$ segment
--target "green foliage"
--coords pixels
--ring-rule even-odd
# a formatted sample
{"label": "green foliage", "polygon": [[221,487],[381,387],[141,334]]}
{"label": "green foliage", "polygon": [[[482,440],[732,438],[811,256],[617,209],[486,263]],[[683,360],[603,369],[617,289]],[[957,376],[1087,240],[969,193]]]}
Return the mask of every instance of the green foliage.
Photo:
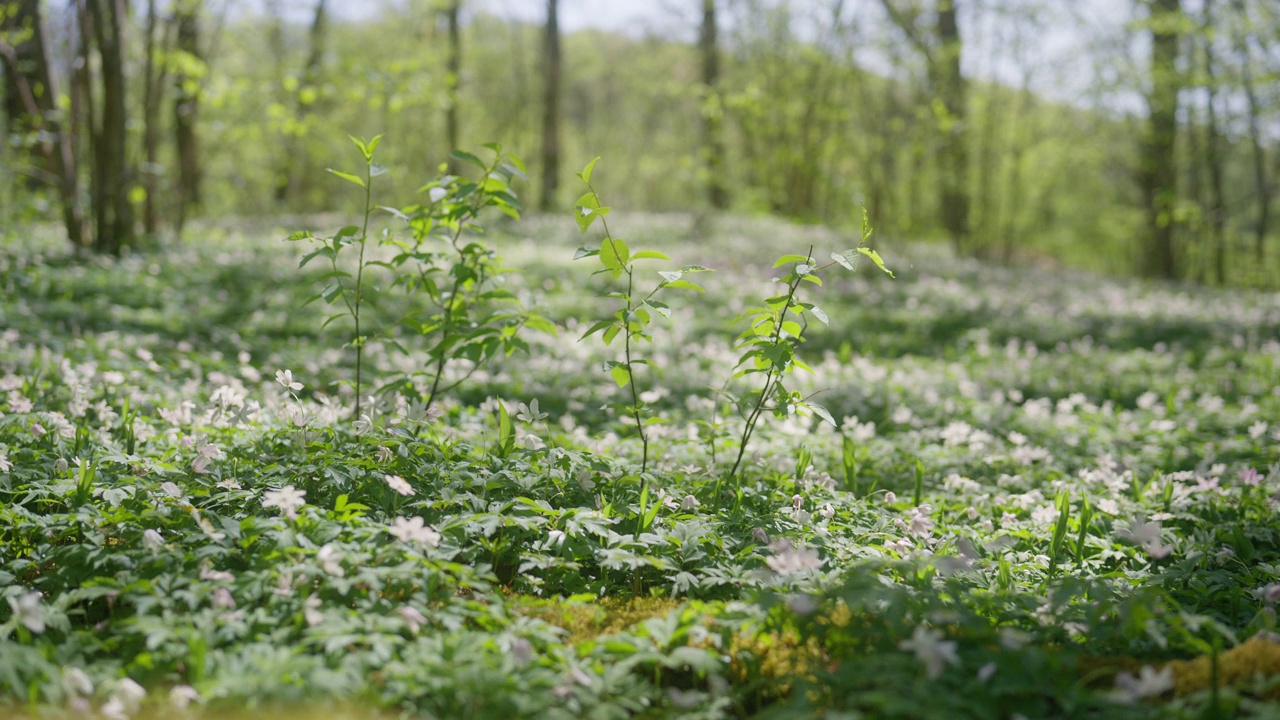
{"label": "green foliage", "polygon": [[833,252],[829,263],[817,267],[812,255],[812,248],[804,255],[782,255],[773,265],[774,269],[789,265],[791,270],[773,282],[784,286],[785,290],[765,300],[766,304],[746,309],[742,322],[748,327],[738,335],[735,350],[740,354],[733,378],[764,374],[759,387],[734,401],[744,420],[743,428],[739,437],[737,456],[726,478],[735,479],[751,438],[762,415],[767,410],[780,420],[803,413],[811,413],[834,426],[836,422],[825,407],[811,401],[801,392],[787,389],[783,380],[798,368],[813,373],[813,369],[796,356],[810,317],[828,325],[830,321],[826,313],[816,305],[802,301],[797,294],[802,282],[822,287],[820,273],[836,265],[852,271],[860,255],[870,258],[879,269],[892,276],[877,253],[866,246],[872,232],[864,207],[862,238],[857,248],[842,253]]}
{"label": "green foliage", "polygon": [[[510,183],[526,177],[523,164],[517,157],[505,155],[499,145],[486,145],[493,157],[487,162],[468,152],[454,152],[454,160],[477,169],[480,179],[472,180],[450,174],[421,188],[429,202],[389,211],[407,223],[412,240],[387,240],[399,251],[385,266],[397,275],[395,284],[426,299],[429,310],[408,315],[401,322],[427,340],[425,370],[411,375],[426,382],[424,412],[431,410],[440,394],[454,389],[495,358],[528,348],[518,335],[524,327],[555,335],[555,325],[538,314],[525,310],[504,283],[504,270],[495,251],[483,241],[483,229],[476,224],[487,207],[519,220],[521,208]],[[459,378],[446,383],[446,370],[457,361],[466,361],[470,368]]]}
{"label": "green foliage", "polygon": [[[614,357],[618,344],[572,343],[530,333],[530,355],[497,353],[461,392],[441,397],[427,418],[417,391],[397,384],[362,407],[370,422],[353,425],[325,390],[346,373],[331,349],[347,328],[320,329],[322,304],[304,305],[291,254],[255,229],[199,245],[86,265],[44,251],[0,250],[0,352],[0,713],[20,717],[88,703],[100,715],[144,689],[137,718],[174,716],[169,692],[210,703],[209,713],[307,702],[429,717],[901,717],[1084,716],[1104,719],[1272,716],[1280,656],[1272,641],[1280,541],[1274,518],[1280,459],[1270,418],[1280,414],[1270,298],[1049,274],[1025,278],[907,246],[892,261],[917,273],[821,274],[831,332],[805,333],[806,307],[761,317],[800,324],[804,357],[819,375],[785,373],[787,389],[809,397],[820,389],[840,428],[798,414],[758,426],[732,496],[713,491],[724,477],[697,425],[722,398],[712,389],[739,357],[735,316],[758,292],[735,273],[706,274],[698,307],[672,307],[671,341],[646,344],[646,358],[666,371],[647,383],[646,414],[665,420],[646,483],[622,482],[640,463],[642,440],[599,411],[599,376],[580,370]],[[564,226],[548,238],[533,227],[508,288],[555,318],[595,317],[599,303],[560,255],[581,236]],[[763,224],[699,235],[698,252],[746,267],[768,260],[778,241],[807,246],[820,240],[811,229]],[[379,316],[426,316],[434,307],[423,292],[380,295]],[[634,244],[669,251],[680,230],[635,218]],[[417,356],[368,352],[370,377],[400,372],[428,350]],[[383,261],[401,248],[375,243],[366,259]]]}
{"label": "green foliage", "polygon": [[610,292],[605,296],[619,301],[622,308],[591,325],[579,340],[600,333],[605,346],[610,345],[620,334],[623,338],[623,361],[606,361],[604,368],[619,387],[630,389],[630,403],[617,404],[616,408],[631,415],[642,443],[641,476],[648,470],[649,444],[646,427],[657,419],[648,417],[640,396],[639,384],[635,371],[639,366],[652,364],[637,355],[636,346],[653,340],[649,330],[654,314],[667,318],[671,316],[671,307],[657,298],[664,289],[682,289],[702,292],[703,288],[683,278],[687,274],[707,272],[708,268],[693,265],[685,266],[678,271],[657,271],[660,278],[646,294],[636,288],[636,262],[644,260],[672,260],[669,256],[655,250],[631,250],[625,241],[612,235],[605,220],[611,209],[602,205],[591,179],[599,157],[587,164],[578,176],[589,190],[575,202],[575,216],[580,232],[585,235],[598,218],[604,230],[604,236],[598,248],[579,248],[574,259],[597,257],[602,267],[596,274],[608,273],[615,282],[626,276],[625,290]]}
{"label": "green foliage", "polygon": [[[381,296],[380,289],[366,285],[366,271],[376,267],[391,275],[391,288],[401,288],[407,296],[420,296],[421,302],[398,322],[426,341],[424,369],[404,374],[397,385],[419,395],[417,413],[430,414],[440,395],[455,389],[493,359],[528,347],[518,336],[524,327],[555,334],[554,324],[537,314],[526,311],[504,284],[503,268],[496,252],[482,241],[483,231],[476,223],[482,212],[491,207],[518,220],[521,208],[510,183],[525,176],[522,163],[496,145],[485,146],[494,156],[488,163],[465,151],[455,152],[455,159],[480,171],[477,181],[450,174],[419,189],[428,200],[402,209],[381,208],[406,223],[410,238],[403,240],[387,229],[377,243],[394,251],[389,260],[366,258],[373,179],[387,171],[372,161],[381,136],[367,142],[351,137],[366,162],[365,177],[331,169],[330,173],[364,189],[365,200],[362,226],[346,226],[330,238],[317,238],[307,231],[296,232],[288,239],[319,241],[320,247],[303,257],[300,268],[319,256],[328,259],[331,270],[320,277],[330,283],[314,297],[330,304],[341,300],[356,329],[350,345],[356,349],[354,417],[360,417],[363,352],[372,336],[361,332],[362,310]],[[354,273],[339,266],[339,255],[346,246],[359,249]],[[459,378],[447,379],[450,365],[465,361],[468,368]],[[406,353],[411,351],[388,332],[385,339]],[[326,319],[324,325],[344,316],[341,312]],[[422,380],[422,391],[413,381]]]}

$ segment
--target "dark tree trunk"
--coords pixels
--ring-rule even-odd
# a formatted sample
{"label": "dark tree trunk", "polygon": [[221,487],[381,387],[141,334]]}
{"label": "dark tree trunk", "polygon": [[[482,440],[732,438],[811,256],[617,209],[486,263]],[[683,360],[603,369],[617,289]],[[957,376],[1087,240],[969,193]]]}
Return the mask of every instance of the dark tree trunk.
{"label": "dark tree trunk", "polygon": [[558,0],[547,0],[547,14],[544,34],[545,86],[542,133],[542,192],[539,207],[545,212],[554,208],[560,169],[560,134],[559,130],[561,73],[561,45],[558,18]]}
{"label": "dark tree trunk", "polygon": [[[1241,80],[1249,112],[1248,125],[1252,150],[1254,190],[1258,200],[1255,222],[1255,260],[1261,268],[1265,260],[1265,243],[1270,221],[1270,190],[1266,167],[1266,151],[1260,124],[1261,109],[1255,88],[1251,55],[1247,34],[1241,33],[1236,39],[1237,52],[1240,57],[1242,71]],[[1242,0],[1235,0],[1235,8],[1242,21],[1247,23],[1247,11]]]}
{"label": "dark tree trunk", "polygon": [[1181,8],[1180,0],[1150,0],[1151,52],[1151,89],[1147,98],[1149,116],[1142,148],[1139,176],[1140,186],[1147,213],[1147,241],[1142,269],[1147,276],[1169,279],[1178,278],[1178,265],[1174,244],[1174,208],[1177,196],[1177,168],[1176,161],[1178,96],[1183,83],[1177,65],[1179,53]]}
{"label": "dark tree trunk", "polygon": [[935,88],[948,115],[942,123],[942,169],[941,208],[943,224],[956,246],[963,248],[970,239],[969,215],[970,211],[970,198],[968,189],[967,86],[961,71],[962,46],[957,17],[956,0],[938,0],[937,17],[938,52],[934,64]]}
{"label": "dark tree trunk", "polygon": [[58,95],[50,64],[48,34],[41,11],[40,0],[12,0],[0,3],[8,27],[20,29],[24,38],[17,48],[0,41],[0,61],[9,79],[9,100],[14,104],[8,108],[11,131],[26,129],[43,133],[43,137],[37,140],[36,148],[57,191],[61,203],[64,227],[73,246],[78,249],[89,246],[89,237],[79,196],[78,165],[73,142],[75,113],[69,119],[61,117],[56,104]]}
{"label": "dark tree trunk", "polygon": [[[161,50],[157,47],[158,13],[156,0],[148,0],[145,30],[145,53],[143,119],[144,166],[141,170],[141,177],[146,195],[143,210],[143,227],[145,235],[154,238],[158,228],[157,196],[158,192],[159,166],[158,160],[160,131],[159,124],[159,110],[162,98],[167,63],[156,63]],[[167,46],[167,42],[160,45]]]}
{"label": "dark tree trunk", "polygon": [[[200,96],[199,79],[180,73],[175,77],[174,126],[178,171],[178,202],[175,233],[180,236],[188,216],[200,207],[202,200],[202,174],[197,133],[197,124]],[[202,59],[199,41],[199,17],[202,3],[198,0],[187,0],[180,3],[175,15],[176,31],[176,50],[197,63]]]}
{"label": "dark tree trunk", "polygon": [[[307,90],[313,91],[320,84],[327,39],[328,18],[327,13],[327,0],[317,0],[309,35],[309,45],[308,56],[303,69],[301,85],[294,103],[294,110],[299,118],[304,118],[312,112],[312,103],[303,102],[302,93]],[[290,136],[285,144],[287,151],[284,158],[283,170],[278,178],[276,197],[277,202],[289,202],[298,195],[298,189],[301,184],[304,167],[300,160],[303,149],[295,137]]]}
{"label": "dark tree trunk", "polygon": [[717,11],[716,0],[703,0],[703,14],[699,44],[702,63],[702,78],[705,94],[702,111],[703,119],[703,150],[706,162],[708,200],[714,209],[728,208],[729,200],[724,178],[723,110],[719,93],[720,64],[719,59]]}
{"label": "dark tree trunk", "polygon": [[124,0],[88,0],[89,18],[100,61],[103,102],[98,124],[97,143],[93,146],[95,184],[93,190],[96,232],[94,243],[96,251],[117,254],[134,243],[133,212],[129,196],[133,178],[127,163],[127,126],[126,81],[124,72],[125,32],[128,16]]}
{"label": "dark tree trunk", "polygon": [[462,54],[459,19],[461,0],[452,0],[446,11],[446,17],[449,47],[446,68],[447,97],[446,118],[446,139],[449,151],[459,149],[460,143],[459,113],[458,109],[460,81],[461,59]]}
{"label": "dark tree trunk", "polygon": [[961,68],[963,45],[958,21],[957,0],[937,0],[934,8],[935,22],[931,30],[922,30],[920,26],[922,13],[917,5],[912,4],[905,8],[893,0],[880,0],[888,15],[925,59],[929,88],[937,102],[934,121],[939,129],[939,212],[941,222],[957,250],[967,250],[970,234],[970,197],[968,186],[967,82]]}
{"label": "dark tree trunk", "polygon": [[1217,116],[1217,80],[1216,63],[1210,34],[1214,26],[1214,0],[1205,0],[1203,5],[1205,39],[1203,45],[1206,90],[1207,88],[1206,111],[1205,163],[1208,173],[1208,245],[1212,255],[1215,280],[1220,285],[1226,285],[1226,211],[1224,199],[1224,164],[1222,154],[1222,139]]}

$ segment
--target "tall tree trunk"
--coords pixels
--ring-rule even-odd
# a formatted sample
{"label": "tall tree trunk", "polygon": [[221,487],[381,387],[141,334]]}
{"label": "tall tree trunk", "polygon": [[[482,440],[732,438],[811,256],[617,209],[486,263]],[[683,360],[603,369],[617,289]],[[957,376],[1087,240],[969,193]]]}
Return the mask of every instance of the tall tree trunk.
{"label": "tall tree trunk", "polygon": [[15,103],[10,115],[11,127],[28,127],[44,135],[37,143],[38,150],[53,177],[62,208],[63,223],[73,247],[80,249],[89,246],[89,236],[80,200],[78,180],[78,165],[73,142],[74,118],[63,118],[57,107],[58,94],[51,69],[48,34],[41,10],[40,0],[9,0],[0,4],[6,18],[13,21],[12,27],[21,28],[24,38],[17,48],[0,41],[0,65],[4,66],[10,82],[10,92]]}
{"label": "tall tree trunk", "polygon": [[161,49],[157,47],[158,10],[156,0],[148,0],[145,30],[145,48],[143,122],[144,165],[141,169],[141,178],[146,195],[143,210],[143,227],[145,235],[154,238],[158,228],[156,200],[158,193],[159,164],[158,155],[160,130],[159,125],[159,109],[162,99],[166,63],[157,64]]}
{"label": "tall tree trunk", "polygon": [[940,142],[939,163],[939,211],[942,224],[957,250],[967,250],[970,233],[970,197],[968,187],[968,172],[969,158],[967,120],[967,82],[962,73],[961,63],[963,46],[958,20],[957,0],[935,0],[933,28],[926,30],[921,28],[921,9],[914,3],[905,8],[894,0],[880,0],[891,20],[906,34],[910,42],[924,58],[930,89],[934,97],[933,112]]}
{"label": "tall tree trunk", "polygon": [[[200,78],[181,72],[175,76],[174,125],[179,187],[175,234],[180,237],[187,219],[193,210],[198,210],[202,202],[202,174],[197,133],[197,122],[200,98]],[[202,3],[198,0],[185,0],[179,3],[175,16],[176,32],[175,50],[186,58],[185,67],[202,62],[199,29],[199,20]]]}
{"label": "tall tree trunk", "polygon": [[[327,0],[317,0],[310,29],[308,55],[303,68],[300,86],[295,96],[294,111],[300,120],[311,114],[314,102],[304,102],[303,92],[314,92],[321,81],[324,56],[327,49],[328,21]],[[277,179],[276,202],[289,202],[296,197],[302,180],[301,176],[305,169],[300,157],[303,151],[302,145],[296,137],[288,135],[285,144],[287,151],[284,157],[283,171]]]}
{"label": "tall tree trunk", "polygon": [[1138,176],[1147,214],[1147,238],[1142,269],[1148,276],[1167,279],[1178,278],[1178,266],[1174,243],[1174,208],[1177,197],[1177,168],[1176,161],[1178,96],[1182,86],[1182,79],[1177,66],[1180,41],[1181,0],[1149,0],[1152,39],[1150,64],[1151,88],[1147,98],[1149,116],[1143,142]]}
{"label": "tall tree trunk", "polygon": [[[1258,199],[1255,223],[1255,260],[1261,268],[1265,260],[1265,242],[1269,227],[1271,194],[1266,169],[1266,152],[1260,124],[1261,111],[1254,83],[1251,53],[1246,32],[1242,32],[1234,39],[1241,64],[1241,81],[1249,112],[1248,124],[1252,153],[1255,193]],[[1248,16],[1243,0],[1235,0],[1234,5],[1242,23],[1248,24]]]}
{"label": "tall tree trunk", "polygon": [[706,163],[708,200],[714,209],[724,209],[728,207],[729,201],[724,175],[723,108],[719,92],[720,69],[718,39],[717,0],[703,0],[703,13],[699,43],[702,65],[702,80],[705,93],[702,110],[703,122],[703,151]]}
{"label": "tall tree trunk", "polygon": [[452,0],[446,10],[446,19],[449,45],[446,67],[447,100],[446,115],[446,139],[450,153],[460,147],[459,129],[459,113],[458,109],[461,65],[460,10],[461,0]]}
{"label": "tall tree trunk", "polygon": [[935,87],[946,113],[946,118],[940,120],[943,140],[941,164],[942,173],[941,206],[943,224],[958,249],[964,249],[970,240],[968,174],[967,85],[961,71],[962,44],[958,24],[956,0],[938,0],[937,15],[938,50],[933,69]]}
{"label": "tall tree trunk", "polygon": [[1214,0],[1204,0],[1203,11],[1203,32],[1205,36],[1203,44],[1205,79],[1207,93],[1206,104],[1206,120],[1205,163],[1208,173],[1208,245],[1212,256],[1215,279],[1218,285],[1226,285],[1226,209],[1224,199],[1224,164],[1222,154],[1222,137],[1218,122],[1217,111],[1216,63],[1210,34],[1214,26]]}
{"label": "tall tree trunk", "polygon": [[87,0],[93,36],[99,55],[103,101],[98,125],[97,142],[93,147],[95,184],[93,190],[96,233],[93,245],[97,251],[115,254],[132,245],[134,240],[133,211],[129,196],[133,178],[127,163],[127,126],[126,81],[124,72],[125,36],[128,15],[124,0]]}
{"label": "tall tree trunk", "polygon": [[544,33],[545,89],[543,108],[542,143],[542,192],[540,202],[541,211],[550,211],[554,207],[560,168],[560,136],[559,127],[561,84],[561,45],[558,18],[558,0],[547,0],[547,13]]}

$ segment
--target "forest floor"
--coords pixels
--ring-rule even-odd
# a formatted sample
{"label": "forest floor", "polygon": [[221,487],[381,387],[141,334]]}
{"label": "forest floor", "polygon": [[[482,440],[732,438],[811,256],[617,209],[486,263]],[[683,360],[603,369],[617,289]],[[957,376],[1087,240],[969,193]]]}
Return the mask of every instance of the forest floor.
{"label": "forest floor", "polygon": [[[876,242],[896,280],[867,263],[802,290],[829,322],[807,324],[797,354],[811,368],[786,375],[787,390],[828,410],[834,425],[800,406],[763,415],[732,478],[744,421],[733,400],[747,398],[764,374],[734,378],[743,312],[777,294],[777,256],[810,251],[819,260],[858,244],[834,232],[760,219],[611,215],[617,234],[676,258],[645,272],[699,265],[701,292],[675,297],[638,351],[651,364],[635,372],[649,452],[618,405],[631,399],[606,369],[624,350],[583,332],[618,308],[610,278],[572,260],[580,235],[566,217],[496,225],[486,239],[504,258],[511,295],[555,324],[557,334],[524,332],[525,350],[473,370],[462,360],[445,373],[462,382],[423,413],[423,346],[404,329],[375,335],[363,352],[361,412],[354,414],[352,327],[309,300],[324,282],[282,231],[253,225],[201,229],[198,242],[114,260],[78,260],[34,244],[0,249],[0,697],[19,718],[97,711],[106,717],[286,717],[281,708],[319,717],[398,717],[534,717],[1125,718],[1276,717],[1280,712],[1280,648],[1274,628],[1280,583],[1280,295],[1199,289],[1059,271],[1013,270],[955,258],[939,247]],[[379,328],[415,309],[378,266],[369,282],[387,291],[365,325]]]}

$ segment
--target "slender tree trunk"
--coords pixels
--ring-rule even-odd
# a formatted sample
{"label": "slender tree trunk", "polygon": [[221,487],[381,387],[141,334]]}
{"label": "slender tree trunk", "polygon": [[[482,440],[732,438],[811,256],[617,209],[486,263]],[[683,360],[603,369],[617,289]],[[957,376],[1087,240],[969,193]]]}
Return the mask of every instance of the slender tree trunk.
{"label": "slender tree trunk", "polygon": [[157,45],[158,10],[156,0],[148,0],[145,31],[144,103],[144,128],[143,132],[144,160],[141,176],[146,195],[143,210],[143,227],[145,235],[155,238],[158,223],[156,204],[159,172],[158,155],[160,130],[159,125],[159,109],[162,98],[166,62],[157,67],[157,56],[161,52]]}
{"label": "slender tree trunk", "polygon": [[[327,0],[317,0],[309,33],[309,51],[303,68],[300,87],[294,98],[294,111],[299,119],[305,118],[311,114],[314,101],[308,102],[303,98],[304,92],[314,92],[321,79],[328,32]],[[285,143],[287,150],[284,158],[283,171],[277,179],[276,201],[286,203],[297,197],[305,168],[301,156],[304,148],[295,136],[289,135]]]}
{"label": "slender tree trunk", "polygon": [[942,120],[942,167],[941,208],[943,224],[958,249],[966,249],[970,239],[970,197],[968,189],[968,170],[969,158],[967,120],[967,83],[961,72],[962,44],[958,24],[956,0],[938,0],[937,15],[938,53],[934,64],[935,88],[942,101],[947,117]]}
{"label": "slender tree trunk", "polygon": [[703,150],[706,162],[708,200],[714,209],[724,209],[728,207],[729,201],[724,175],[723,109],[719,92],[720,69],[718,39],[717,0],[703,0],[703,15],[699,43],[702,65],[702,77],[705,93],[702,111],[703,121]]}
{"label": "slender tree trunk", "polygon": [[967,82],[962,73],[963,44],[958,21],[957,0],[935,0],[933,27],[927,31],[921,29],[921,11],[917,5],[911,4],[905,8],[894,0],[880,0],[891,20],[906,34],[910,42],[924,58],[930,89],[936,102],[933,113],[939,136],[939,213],[942,224],[957,251],[967,250],[970,236],[970,196],[968,188],[969,154],[967,120]]}
{"label": "slender tree trunk", "polygon": [[559,128],[561,84],[561,44],[558,20],[558,0],[547,0],[547,13],[544,33],[545,89],[543,108],[542,141],[542,192],[539,207],[545,212],[554,208],[560,169],[560,133]]}
{"label": "slender tree trunk", "polygon": [[39,0],[12,1],[0,3],[6,17],[14,21],[12,26],[23,29],[24,39],[17,48],[0,41],[0,62],[9,78],[14,108],[10,110],[11,129],[28,127],[43,134],[36,147],[51,175],[60,200],[64,225],[73,248],[80,249],[88,246],[89,238],[79,194],[78,165],[73,142],[74,118],[63,118],[57,107],[57,92],[49,56],[50,43]]}
{"label": "slender tree trunk", "polygon": [[[197,132],[197,122],[200,98],[200,78],[179,72],[175,78],[174,126],[178,171],[178,200],[175,234],[180,237],[187,219],[192,211],[198,210],[202,202],[202,173]],[[187,0],[180,2],[175,14],[176,34],[175,49],[187,58],[189,63],[201,63],[199,20],[202,3],[198,0]]]}
{"label": "slender tree trunk", "polygon": [[1150,63],[1151,89],[1147,97],[1149,116],[1141,153],[1139,181],[1147,213],[1147,241],[1142,271],[1148,276],[1169,279],[1178,278],[1178,267],[1174,244],[1174,208],[1177,196],[1176,160],[1178,95],[1183,84],[1177,65],[1181,33],[1178,25],[1182,12],[1180,0],[1149,0],[1152,39]]}
{"label": "slender tree trunk", "polygon": [[1204,0],[1203,11],[1203,27],[1205,38],[1203,45],[1206,91],[1206,122],[1205,163],[1208,174],[1208,245],[1212,256],[1215,279],[1218,285],[1226,285],[1226,211],[1224,199],[1224,164],[1222,154],[1222,138],[1217,115],[1217,70],[1210,32],[1214,26],[1214,0]]}
{"label": "slender tree trunk", "polygon": [[460,23],[459,19],[461,0],[452,0],[446,10],[446,17],[449,47],[446,68],[447,97],[446,120],[446,139],[450,153],[460,147],[459,129],[459,113],[458,109],[462,53],[460,33]]}
{"label": "slender tree trunk", "polygon": [[[1255,87],[1252,62],[1247,33],[1241,32],[1235,39],[1237,51],[1241,62],[1241,82],[1249,112],[1248,125],[1252,153],[1255,193],[1257,197],[1257,213],[1255,221],[1255,260],[1261,268],[1265,260],[1265,242],[1269,227],[1271,194],[1266,170],[1266,151],[1260,124],[1261,110]],[[1247,23],[1247,11],[1242,0],[1235,0],[1234,4],[1242,22]]]}
{"label": "slender tree trunk", "polygon": [[93,192],[96,232],[93,245],[97,251],[115,254],[132,245],[134,240],[133,211],[129,196],[133,180],[127,161],[127,88],[124,70],[126,29],[129,17],[124,0],[87,0],[88,12],[94,42],[98,50],[103,100],[93,147],[95,182]]}

